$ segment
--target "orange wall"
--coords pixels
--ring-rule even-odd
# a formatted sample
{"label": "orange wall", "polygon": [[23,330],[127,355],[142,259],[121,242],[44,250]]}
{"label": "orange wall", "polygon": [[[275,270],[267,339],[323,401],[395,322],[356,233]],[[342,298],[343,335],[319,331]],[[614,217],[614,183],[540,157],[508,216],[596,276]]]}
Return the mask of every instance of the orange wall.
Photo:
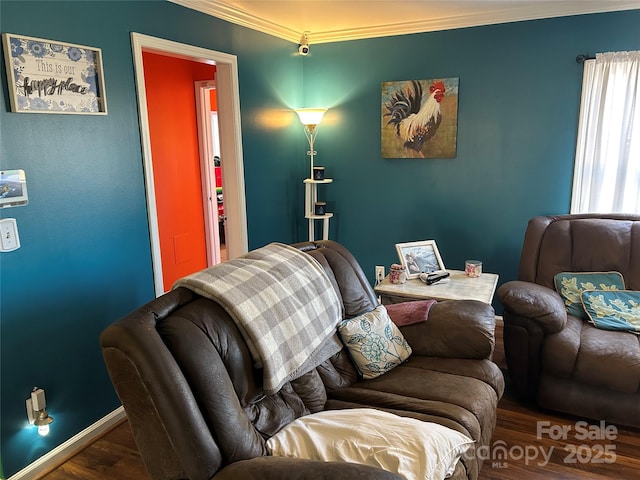
{"label": "orange wall", "polygon": [[215,66],[144,52],[143,55],[154,179],[164,283],[165,291],[170,289],[177,279],[206,267],[207,263],[201,184],[194,82],[198,80],[213,80],[215,76]]}

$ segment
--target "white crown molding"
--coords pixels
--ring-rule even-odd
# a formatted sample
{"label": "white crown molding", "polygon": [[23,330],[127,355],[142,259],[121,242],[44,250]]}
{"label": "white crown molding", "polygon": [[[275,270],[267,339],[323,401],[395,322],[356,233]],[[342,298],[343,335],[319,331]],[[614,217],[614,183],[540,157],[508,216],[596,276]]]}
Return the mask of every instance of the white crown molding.
{"label": "white crown molding", "polygon": [[448,30],[454,29],[542,19],[576,15],[610,12],[640,8],[640,2],[636,1],[629,2],[619,2],[615,5],[611,5],[604,2],[585,8],[578,9],[558,2],[554,3],[552,8],[542,8],[535,6],[527,8],[507,9],[499,11],[490,11],[474,14],[419,21],[359,28],[330,32],[313,32],[312,36],[314,44],[401,35]]}
{"label": "white crown molding", "polygon": [[[552,3],[546,2],[540,5],[526,5],[520,6],[515,2],[508,8],[464,15],[434,19],[378,25],[331,31],[313,31],[310,36],[313,44],[328,43],[342,41],[419,33],[487,25],[565,16],[628,10],[640,8],[640,1],[635,0],[627,1],[570,2],[558,1]],[[302,31],[254,16],[223,0],[210,1],[202,0],[168,0],[173,3],[214,16],[218,18],[293,42],[298,43],[302,35]]]}
{"label": "white crown molding", "polygon": [[265,33],[296,43],[301,39],[301,32],[286,27],[255,16],[234,6],[223,1],[185,0],[169,0],[170,2],[228,21],[232,23]]}

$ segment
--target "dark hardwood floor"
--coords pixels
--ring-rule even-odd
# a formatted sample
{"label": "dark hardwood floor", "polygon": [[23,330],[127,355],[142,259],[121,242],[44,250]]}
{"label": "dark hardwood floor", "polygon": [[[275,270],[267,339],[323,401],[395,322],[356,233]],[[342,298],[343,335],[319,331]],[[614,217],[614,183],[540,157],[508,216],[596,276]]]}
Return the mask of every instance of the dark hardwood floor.
{"label": "dark hardwood floor", "polygon": [[[640,431],[610,426],[603,428],[597,422],[579,423],[580,419],[539,410],[517,402],[509,392],[507,375],[507,390],[498,407],[497,426],[490,448],[485,452],[477,452],[486,459],[478,480],[592,480],[615,479],[623,480],[640,478]],[[41,479],[48,480],[149,480],[131,433],[128,422],[125,421]],[[501,330],[500,325],[496,331],[497,345],[494,361],[504,369]],[[554,439],[553,433],[563,428],[569,429],[564,437]],[[538,425],[542,430],[538,436]]]}

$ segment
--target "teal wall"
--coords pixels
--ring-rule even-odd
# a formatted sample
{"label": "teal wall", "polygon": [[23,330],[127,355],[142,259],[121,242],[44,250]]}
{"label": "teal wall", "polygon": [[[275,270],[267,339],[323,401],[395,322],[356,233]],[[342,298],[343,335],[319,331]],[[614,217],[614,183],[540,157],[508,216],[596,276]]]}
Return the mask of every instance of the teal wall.
{"label": "teal wall", "polygon": [[[569,213],[577,124],[583,67],[574,60],[579,53],[640,49],[640,10],[626,12],[570,17],[312,46],[304,72],[306,93],[315,104],[331,108],[317,138],[317,164],[326,166],[327,175],[336,181],[325,189],[329,209],[336,212],[331,234],[351,249],[372,279],[375,265],[389,265],[398,260],[394,243],[435,238],[446,267],[462,270],[466,258],[482,259],[485,270],[500,274],[500,282],[516,278],[523,233],[530,216]],[[381,159],[380,133],[381,82],[458,76],[459,98],[457,157],[452,159]]]}
{"label": "teal wall", "polygon": [[[23,168],[27,174],[30,202],[27,206],[0,210],[1,217],[16,217],[22,246],[18,251],[0,254],[1,378],[1,457],[6,475],[11,475],[120,406],[104,367],[98,341],[99,334],[109,323],[154,297],[130,31],[237,55],[239,67],[250,244],[252,248],[273,240],[292,242],[299,198],[291,199],[292,175],[302,177],[303,170],[291,173],[290,163],[296,163],[297,146],[303,146],[304,137],[289,109],[301,100],[302,64],[291,44],[167,2],[14,2],[2,0],[0,7],[0,28],[6,32],[102,48],[108,108],[108,116],[87,116],[10,113],[4,62],[2,70],[0,169]],[[49,409],[55,420],[48,437],[39,437],[34,429],[26,427],[25,400],[34,386],[45,387]]]}
{"label": "teal wall", "polygon": [[[1,0],[0,30],[102,48],[109,115],[100,117],[10,113],[5,74],[2,78],[0,168],[25,168],[31,197],[29,206],[0,211],[2,217],[16,217],[23,248],[0,255],[1,453],[5,473],[11,475],[119,406],[104,368],[97,337],[108,323],[154,297],[130,36],[132,31],[237,55],[238,59],[249,240],[250,249],[272,241],[292,242],[305,239],[302,180],[307,174],[306,140],[290,109],[299,106],[330,106],[317,140],[318,161],[336,181],[323,192],[336,214],[329,235],[352,250],[371,278],[374,265],[396,262],[395,242],[435,238],[448,268],[461,268],[465,258],[479,258],[504,281],[515,277],[523,231],[531,215],[568,212],[582,67],[573,60],[579,52],[640,49],[640,11],[574,17],[313,46],[310,56],[298,57],[294,45],[166,2],[16,2]],[[458,153],[456,159],[390,160],[380,157],[380,86],[383,81],[459,76]],[[24,401],[34,385],[45,388],[51,413],[56,419],[48,438],[39,438],[33,429],[25,429]]]}

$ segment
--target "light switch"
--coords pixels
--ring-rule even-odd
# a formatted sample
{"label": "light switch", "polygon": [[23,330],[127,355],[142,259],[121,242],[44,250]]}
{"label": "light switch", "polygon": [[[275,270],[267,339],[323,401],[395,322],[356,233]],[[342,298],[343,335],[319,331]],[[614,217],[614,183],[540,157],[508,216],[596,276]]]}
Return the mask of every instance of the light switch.
{"label": "light switch", "polygon": [[20,243],[19,239],[16,219],[12,218],[8,218],[4,219],[0,219],[0,252],[7,252],[15,250],[20,247]]}

